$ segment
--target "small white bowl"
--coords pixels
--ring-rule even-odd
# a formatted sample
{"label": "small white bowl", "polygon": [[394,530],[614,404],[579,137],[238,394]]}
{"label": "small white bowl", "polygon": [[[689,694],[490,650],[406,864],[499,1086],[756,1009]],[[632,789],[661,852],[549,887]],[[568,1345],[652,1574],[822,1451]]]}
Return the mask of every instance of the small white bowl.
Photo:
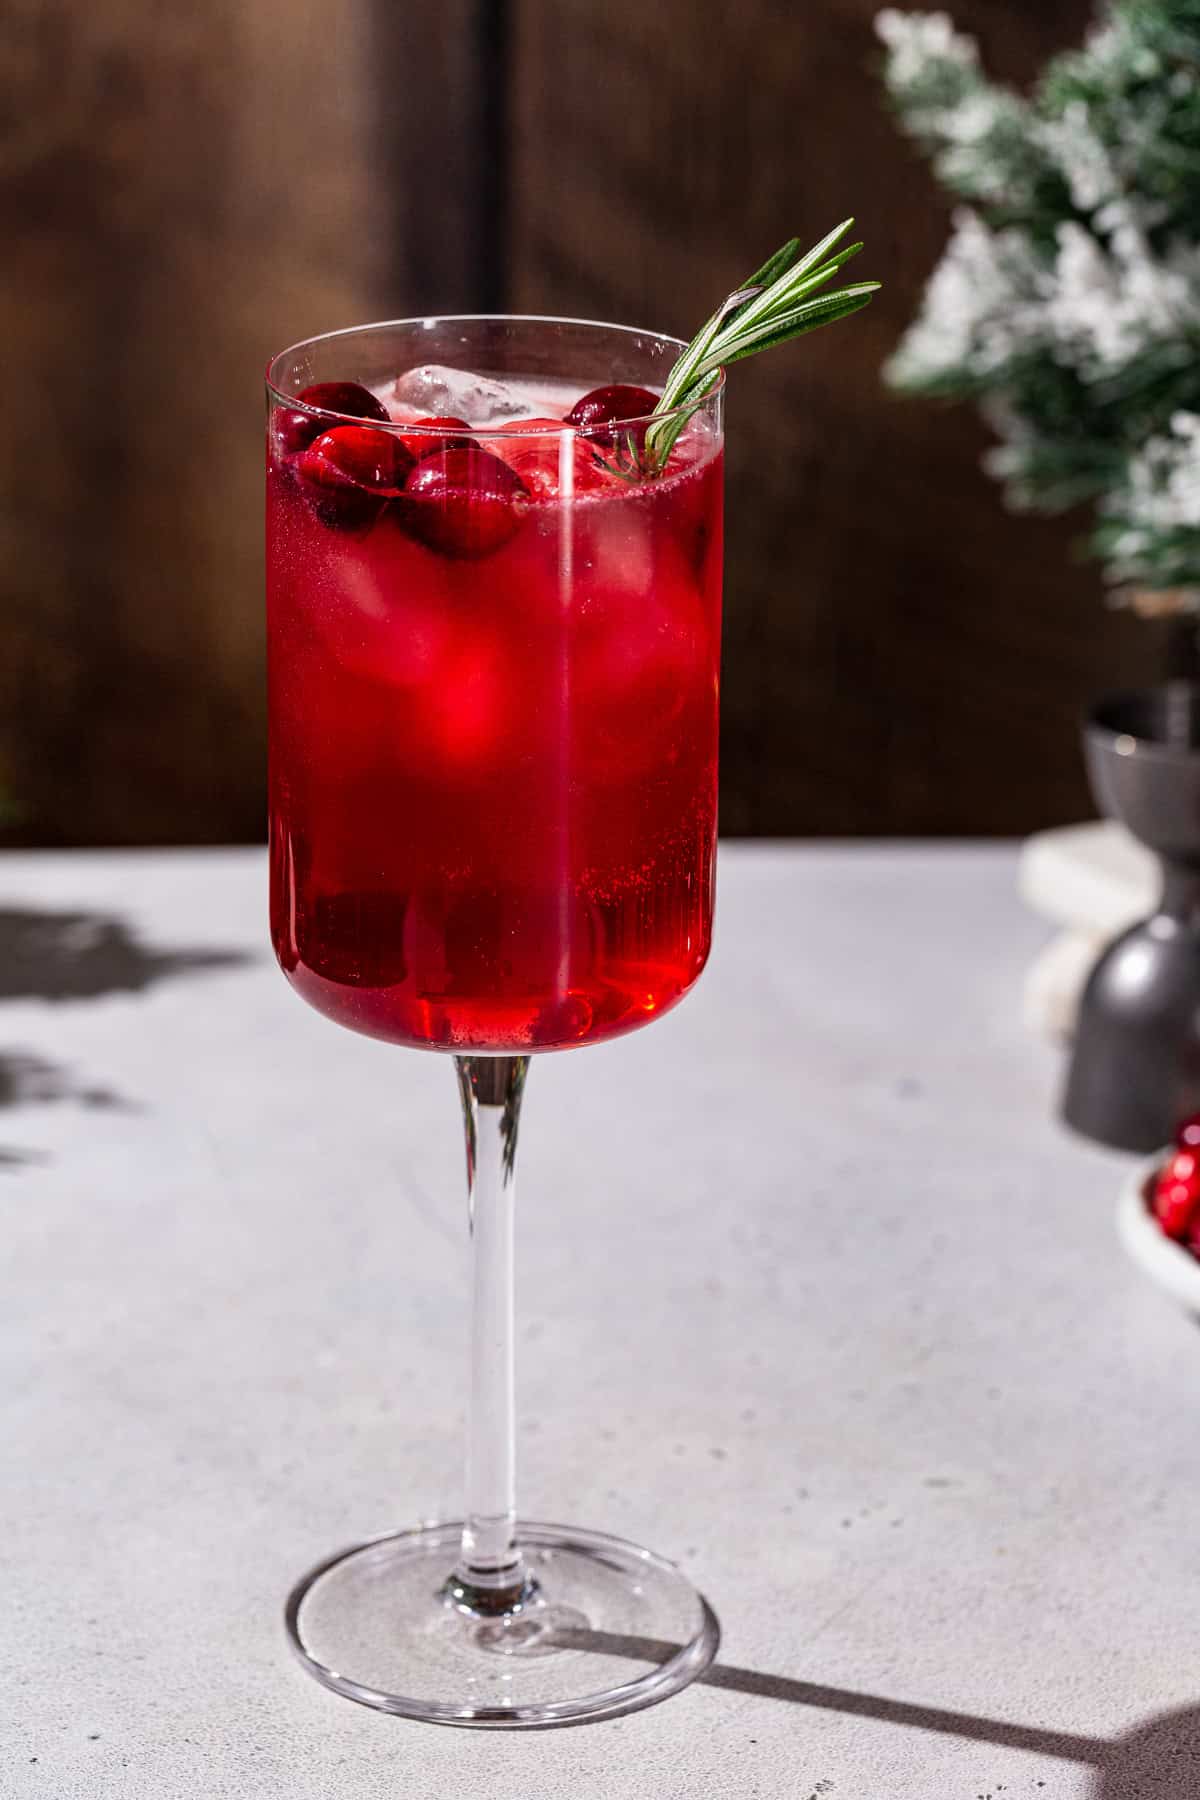
{"label": "small white bowl", "polygon": [[1147,1205],[1147,1195],[1157,1172],[1171,1152],[1166,1148],[1153,1158],[1132,1170],[1123,1184],[1117,1210],[1117,1229],[1124,1248],[1147,1276],[1190,1312],[1200,1315],[1200,1261],[1188,1250],[1163,1233]]}

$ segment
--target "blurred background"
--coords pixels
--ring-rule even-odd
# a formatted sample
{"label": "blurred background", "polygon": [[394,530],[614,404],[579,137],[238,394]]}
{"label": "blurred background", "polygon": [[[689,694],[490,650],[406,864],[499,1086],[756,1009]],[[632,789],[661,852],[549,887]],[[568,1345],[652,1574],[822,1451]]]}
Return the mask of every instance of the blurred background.
{"label": "blurred background", "polygon": [[[261,376],[269,353],[307,335],[377,317],[459,310],[564,311],[692,334],[712,305],[793,232],[808,242],[851,212],[868,247],[856,269],[885,281],[884,293],[854,322],[739,366],[731,376],[722,823],[727,834],[1012,834],[1090,814],[1074,723],[1087,695],[1150,674],[1157,647],[1143,625],[1104,608],[1098,572],[1075,558],[1078,522],[1009,517],[978,463],[988,437],[971,412],[889,395],[879,377],[946,238],[948,204],[887,114],[871,0],[741,0],[714,19],[686,0],[443,0],[424,8],[388,0],[154,0],[10,0],[0,27],[0,299],[7,426],[0,455],[0,842],[45,845],[249,841],[264,834]],[[957,0],[954,11],[997,76],[1024,83],[1050,53],[1079,39],[1092,10],[1085,0]]]}

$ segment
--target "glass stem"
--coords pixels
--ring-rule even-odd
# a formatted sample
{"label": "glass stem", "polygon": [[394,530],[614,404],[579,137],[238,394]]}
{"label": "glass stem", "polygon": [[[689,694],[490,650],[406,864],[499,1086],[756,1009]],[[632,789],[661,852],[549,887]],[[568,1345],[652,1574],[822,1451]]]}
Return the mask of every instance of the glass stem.
{"label": "glass stem", "polygon": [[515,1611],[533,1590],[516,1541],[513,1264],[514,1174],[521,1102],[529,1059],[522,1056],[456,1056],[466,1140],[472,1279],[470,1374],[467,1429],[466,1500],[460,1561],[446,1588],[451,1601],[466,1611],[491,1616]]}

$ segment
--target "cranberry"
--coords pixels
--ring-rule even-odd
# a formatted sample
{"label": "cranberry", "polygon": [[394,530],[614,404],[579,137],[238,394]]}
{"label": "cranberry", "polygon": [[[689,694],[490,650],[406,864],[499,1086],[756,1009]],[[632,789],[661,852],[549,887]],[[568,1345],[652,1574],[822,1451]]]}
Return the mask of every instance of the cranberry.
{"label": "cranberry", "polygon": [[1153,1211],[1166,1236],[1179,1240],[1185,1238],[1200,1207],[1200,1156],[1190,1150],[1179,1150],[1171,1157],[1156,1178],[1153,1193]]}
{"label": "cranberry", "polygon": [[[496,453],[521,477],[534,500],[550,500],[559,496],[561,475],[561,443],[564,421],[557,419],[535,417],[511,422],[496,429],[498,433],[514,439],[512,446],[496,444]],[[574,492],[579,493],[605,486],[609,479],[595,448],[590,443],[574,439]]]}
{"label": "cranberry", "polygon": [[414,463],[410,452],[395,434],[369,426],[340,426],[323,433],[296,460],[295,471],[298,481],[324,524],[351,528],[372,522],[388,498],[400,492]]}
{"label": "cranberry", "polygon": [[499,457],[481,448],[455,449],[422,458],[411,471],[404,492],[403,519],[410,532],[430,548],[448,556],[465,558],[480,557],[500,547],[517,529],[521,519],[515,502],[528,496],[525,484]]}
{"label": "cranberry", "polygon": [[[296,398],[306,405],[330,413],[383,423],[389,422],[389,414],[377,397],[356,382],[324,382],[305,387]],[[284,453],[295,454],[304,450],[327,429],[328,422],[312,413],[297,409],[289,409],[278,412],[275,425],[277,440]]]}
{"label": "cranberry", "polygon": [[379,890],[316,893],[310,908],[300,913],[297,921],[298,959],[326,980],[357,988],[393,986],[403,981],[407,973],[404,945],[407,902],[405,894]]}
{"label": "cranberry", "polygon": [[1175,1138],[1176,1145],[1182,1149],[1200,1150],[1200,1114],[1193,1114],[1182,1121],[1176,1129]]}
{"label": "cranberry", "polygon": [[416,427],[422,427],[426,433],[438,427],[445,435],[437,436],[428,436],[419,431],[403,439],[415,459],[419,460],[427,455],[452,449],[470,450],[477,446],[472,435],[454,435],[462,433],[471,434],[471,427],[467,421],[453,416],[421,417],[411,423]]}
{"label": "cranberry", "polygon": [[524,435],[536,436],[542,433],[561,433],[567,421],[547,416],[532,416],[506,422],[494,428],[497,435]]}
{"label": "cranberry", "polygon": [[643,418],[653,413],[659,397],[645,388],[624,384],[609,384],[592,390],[580,398],[566,415],[565,422],[579,429]]}

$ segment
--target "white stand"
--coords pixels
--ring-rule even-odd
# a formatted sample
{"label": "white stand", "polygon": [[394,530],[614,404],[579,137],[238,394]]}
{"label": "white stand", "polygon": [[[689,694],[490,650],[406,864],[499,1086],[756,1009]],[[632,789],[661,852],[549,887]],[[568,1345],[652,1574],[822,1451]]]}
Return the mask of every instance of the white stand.
{"label": "white stand", "polygon": [[1155,859],[1123,827],[1110,820],[1054,829],[1034,834],[1023,844],[1018,873],[1018,889],[1027,906],[1060,928],[1034,962],[1027,975],[1023,995],[1023,1014],[1029,1028],[1058,1042],[1071,1037],[1082,987],[1098,954],[1109,941],[1152,909],[1157,897],[1159,875]]}

